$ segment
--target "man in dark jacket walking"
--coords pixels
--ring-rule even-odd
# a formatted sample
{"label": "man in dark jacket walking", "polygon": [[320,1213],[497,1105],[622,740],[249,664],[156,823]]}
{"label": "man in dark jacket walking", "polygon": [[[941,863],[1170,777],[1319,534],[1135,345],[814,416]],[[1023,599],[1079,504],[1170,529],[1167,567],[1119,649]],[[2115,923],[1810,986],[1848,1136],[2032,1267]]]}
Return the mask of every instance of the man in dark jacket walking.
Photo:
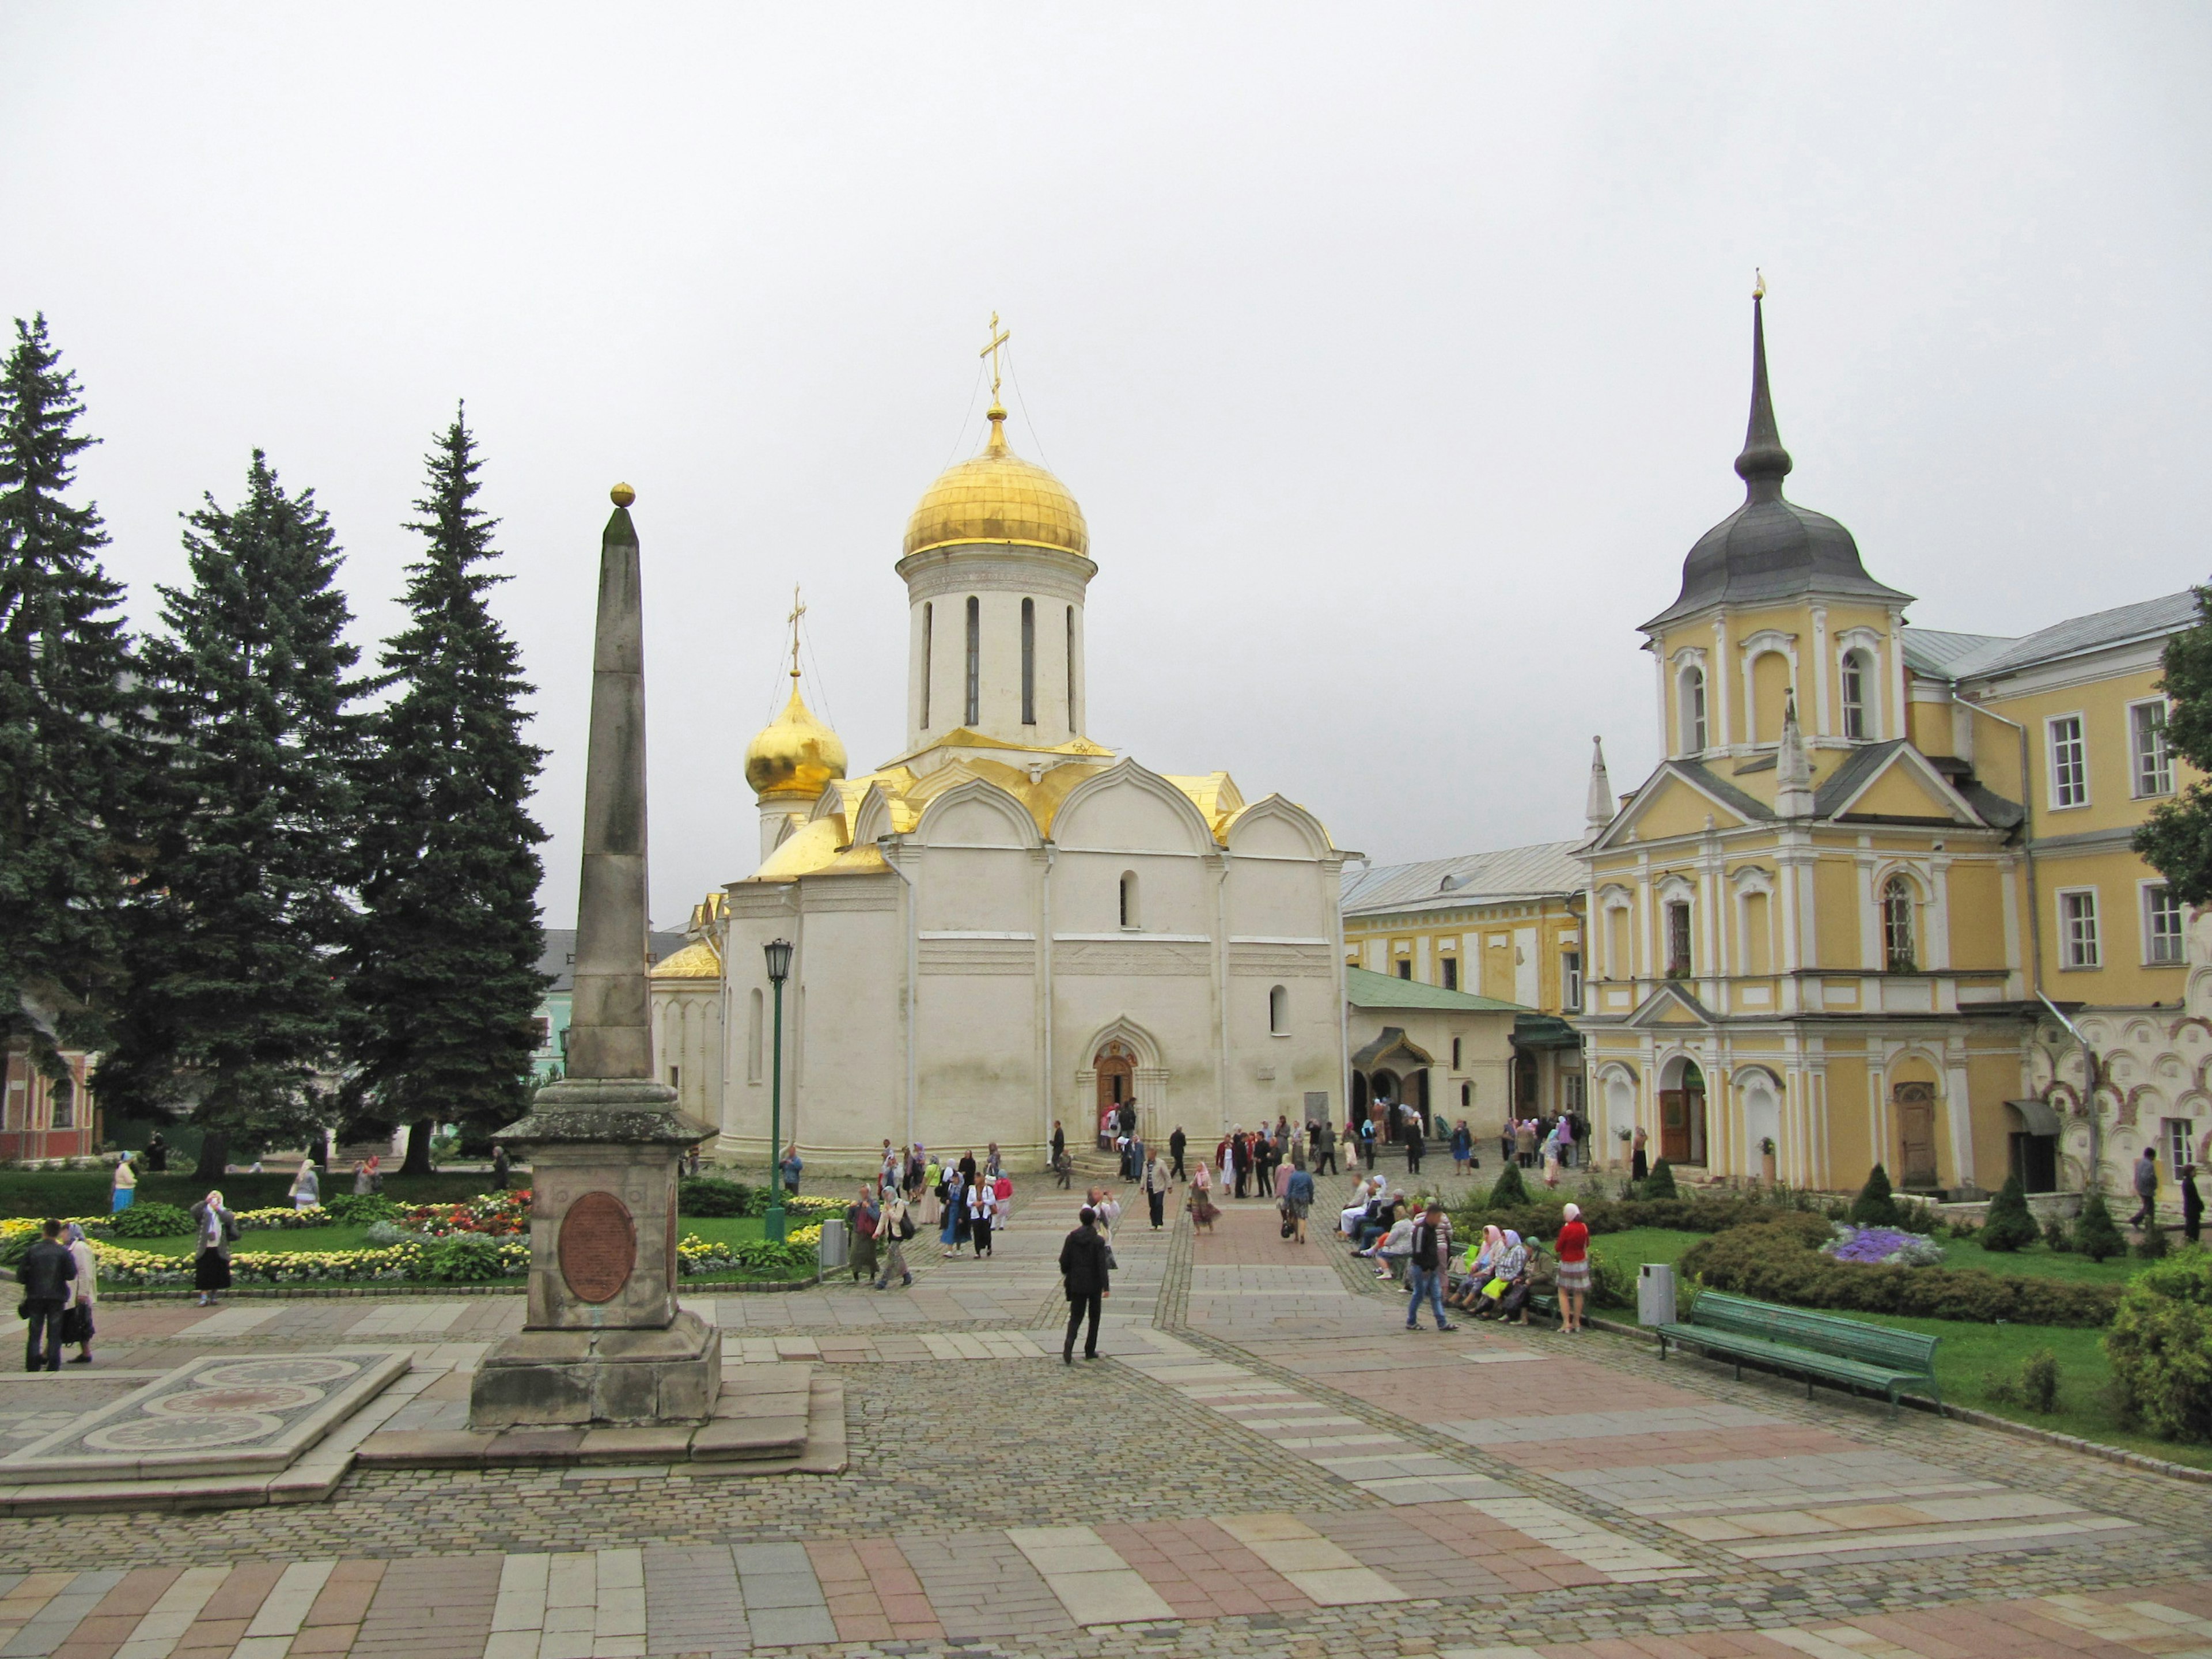
{"label": "man in dark jacket walking", "polygon": [[1314,1157],[1313,1173],[1316,1175],[1336,1172],[1336,1133],[1329,1121],[1324,1121],[1314,1124],[1311,1133]]}
{"label": "man in dark jacket walking", "polygon": [[1104,1297],[1109,1293],[1109,1248],[1096,1229],[1097,1212],[1087,1206],[1079,1213],[1079,1225],[1065,1239],[1059,1261],[1070,1311],[1063,1346],[1063,1364],[1071,1364],[1078,1328],[1088,1315],[1085,1358],[1097,1358],[1097,1337]]}
{"label": "man in dark jacket walking", "polygon": [[2205,1205],[2197,1184],[2197,1168],[2193,1164],[2184,1167],[2181,1175],[2180,1185],[2183,1224],[2186,1242],[2193,1245],[2199,1242]]}
{"label": "man in dark jacket walking", "polygon": [[24,1306],[28,1325],[26,1371],[41,1370],[43,1338],[44,1369],[58,1372],[62,1358],[64,1314],[76,1271],[71,1253],[58,1243],[63,1224],[49,1218],[43,1226],[43,1237],[32,1245],[18,1268],[17,1278],[24,1288]]}
{"label": "man in dark jacket walking", "polygon": [[1178,1182],[1186,1179],[1184,1160],[1188,1140],[1183,1130],[1179,1124],[1171,1133],[1169,1142],[1173,1176]]}

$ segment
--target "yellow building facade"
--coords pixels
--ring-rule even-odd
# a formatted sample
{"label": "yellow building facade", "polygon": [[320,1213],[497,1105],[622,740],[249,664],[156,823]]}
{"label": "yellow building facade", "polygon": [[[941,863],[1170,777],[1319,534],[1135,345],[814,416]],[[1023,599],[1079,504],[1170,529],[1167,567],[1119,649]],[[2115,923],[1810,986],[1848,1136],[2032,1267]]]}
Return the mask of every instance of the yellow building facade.
{"label": "yellow building facade", "polygon": [[2146,810],[2189,781],[2165,747],[2158,660],[2165,640],[2197,619],[2188,592],[2073,620],[2020,640],[1910,629],[1906,595],[1869,576],[1848,530],[1783,495],[1790,459],[1778,439],[1755,308],[1752,419],[1737,467],[1747,501],[1691,551],[1676,600],[1642,628],[1654,665],[1662,763],[1617,806],[1598,760],[1583,846],[1586,988],[1579,1013],[1599,1156],[1625,1162],[1635,1129],[1686,1172],[1848,1189],[1880,1162],[1900,1188],[1972,1196],[2019,1172],[2030,1190],[2077,1189],[2100,1167],[2107,1183],[2143,1144],[2201,1158],[2212,1106],[2195,1081],[2207,1032],[2189,1026],[2187,921],[2129,843]]}

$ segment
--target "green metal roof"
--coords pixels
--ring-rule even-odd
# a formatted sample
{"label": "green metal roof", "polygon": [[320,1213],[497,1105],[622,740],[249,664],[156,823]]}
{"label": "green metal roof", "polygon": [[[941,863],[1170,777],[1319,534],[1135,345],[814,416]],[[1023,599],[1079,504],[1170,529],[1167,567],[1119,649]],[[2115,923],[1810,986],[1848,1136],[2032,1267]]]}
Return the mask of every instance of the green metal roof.
{"label": "green metal roof", "polygon": [[1346,1000],[1355,1007],[1379,1010],[1423,1008],[1466,1012],[1502,1012],[1524,1014],[1534,1012],[1510,1002],[1435,987],[1356,967],[1346,967]]}

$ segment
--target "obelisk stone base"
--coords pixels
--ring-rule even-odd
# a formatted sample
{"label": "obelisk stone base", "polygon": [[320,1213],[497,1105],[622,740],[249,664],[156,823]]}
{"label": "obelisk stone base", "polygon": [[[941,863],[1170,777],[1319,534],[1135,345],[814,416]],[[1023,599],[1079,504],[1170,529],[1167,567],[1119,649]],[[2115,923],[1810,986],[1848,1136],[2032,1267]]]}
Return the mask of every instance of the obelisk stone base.
{"label": "obelisk stone base", "polygon": [[526,1330],[501,1341],[484,1357],[472,1379],[470,1419],[472,1429],[539,1426],[605,1427],[677,1424],[702,1425],[710,1419],[721,1387],[721,1333],[685,1310],[665,1329]]}

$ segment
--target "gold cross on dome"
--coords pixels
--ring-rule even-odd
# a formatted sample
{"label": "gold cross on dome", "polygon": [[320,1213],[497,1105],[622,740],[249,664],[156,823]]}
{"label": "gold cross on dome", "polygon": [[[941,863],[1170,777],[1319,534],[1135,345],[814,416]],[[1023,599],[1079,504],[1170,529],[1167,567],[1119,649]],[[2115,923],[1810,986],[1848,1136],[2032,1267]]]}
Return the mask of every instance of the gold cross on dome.
{"label": "gold cross on dome", "polygon": [[793,607],[787,618],[792,632],[791,651],[792,658],[791,677],[796,681],[799,677],[799,623],[808,610],[800,599],[800,587],[795,584],[793,592]]}
{"label": "gold cross on dome", "polygon": [[992,359],[993,398],[994,404],[999,401],[1001,383],[1000,357],[1000,349],[1010,341],[1010,330],[1001,330],[999,315],[994,311],[991,316],[988,331],[991,337],[988,344],[978,355]]}

